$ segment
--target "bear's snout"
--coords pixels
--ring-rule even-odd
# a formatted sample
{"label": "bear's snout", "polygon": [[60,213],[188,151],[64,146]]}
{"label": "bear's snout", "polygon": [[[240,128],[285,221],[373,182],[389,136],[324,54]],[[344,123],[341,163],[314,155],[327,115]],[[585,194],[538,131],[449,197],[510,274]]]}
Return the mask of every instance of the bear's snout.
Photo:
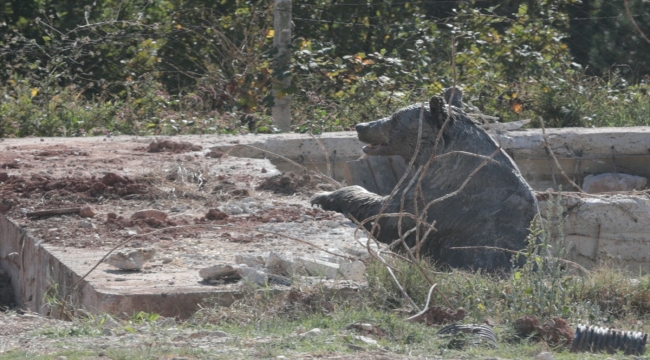
{"label": "bear's snout", "polygon": [[365,143],[370,144],[382,144],[388,142],[388,137],[384,126],[386,122],[381,120],[379,120],[367,123],[360,123],[355,126],[355,130],[357,131],[359,140]]}

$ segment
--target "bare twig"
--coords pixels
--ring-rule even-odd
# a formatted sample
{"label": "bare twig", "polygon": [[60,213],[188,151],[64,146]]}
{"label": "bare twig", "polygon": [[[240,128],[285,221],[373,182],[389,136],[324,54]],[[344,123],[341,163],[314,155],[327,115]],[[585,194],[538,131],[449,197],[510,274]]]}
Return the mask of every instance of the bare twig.
{"label": "bare twig", "polygon": [[497,147],[497,149],[487,158],[475,169],[469,175],[464,181],[458,189],[453,192],[433,200],[426,205],[425,210],[425,214],[429,207],[436,203],[443,201],[456,195],[463,191],[465,187],[477,172],[485,166],[489,161],[491,159],[495,156],[501,151],[501,147]]}
{"label": "bare twig", "polygon": [[201,224],[194,224],[190,225],[184,225],[168,227],[158,229],[150,232],[139,234],[133,235],[118,244],[112,248],[84,275],[70,286],[70,290],[74,288],[91,273],[113,252],[119,248],[123,246],[135,238],[150,235],[168,230],[172,230],[184,228],[199,227],[212,227],[215,225]]}
{"label": "bare twig", "polygon": [[629,0],[624,0],[624,4],[628,18],[629,18],[633,25],[636,30],[645,41],[649,44],[650,44],[650,39],[645,35],[636,22],[633,17],[629,8],[628,1]]}
{"label": "bare twig", "polygon": [[259,148],[250,145],[242,144],[238,144],[226,151],[224,155],[227,155],[236,148],[241,147],[246,147],[254,149],[277,157],[281,159],[286,161],[295,166],[303,169],[308,172],[312,173],[319,178],[335,186],[337,189],[343,187],[343,185],[337,181],[333,179],[328,176],[317,171],[311,170],[300,164],[288,158],[273,152]]}
{"label": "bare twig", "polygon": [[327,173],[326,175],[331,178],[333,178],[333,174],[330,160],[328,151],[327,150],[320,140],[313,135],[313,133],[309,132],[310,136],[315,140],[323,153],[325,157],[326,163]]}
{"label": "bare twig", "polygon": [[253,230],[253,231],[261,233],[274,235],[279,236],[308,245],[331,255],[343,258],[354,261],[360,260],[357,258],[331,252],[320,247],[314,244],[304,240],[290,236],[285,234],[262,230]]}
{"label": "bare twig", "polygon": [[430,308],[430,304],[432,296],[434,289],[436,289],[437,285],[438,284],[433,284],[430,288],[429,292],[428,293],[426,302],[423,310],[412,316],[406,319],[406,321],[411,322],[417,322],[421,321],[424,316],[426,316],[426,315]]}
{"label": "bare twig", "polygon": [[386,268],[393,279],[396,285],[402,293],[403,295],[415,309],[420,313],[420,309],[407,293],[398,281],[390,267],[386,267]]}
{"label": "bare twig", "polygon": [[560,170],[561,174],[565,179],[568,182],[576,189],[580,192],[584,194],[584,190],[568,177],[559,162],[553,151],[548,143],[546,135],[544,122],[542,118],[539,118],[542,129],[542,133],[545,145],[548,151],[552,157],[557,168]]}

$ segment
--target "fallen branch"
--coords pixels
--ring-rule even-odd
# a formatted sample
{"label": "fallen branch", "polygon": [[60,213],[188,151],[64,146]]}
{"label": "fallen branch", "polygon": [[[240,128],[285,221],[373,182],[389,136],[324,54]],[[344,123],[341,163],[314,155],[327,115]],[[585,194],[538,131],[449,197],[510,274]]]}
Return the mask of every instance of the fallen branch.
{"label": "fallen branch", "polygon": [[[398,281],[390,267],[387,266],[386,268],[393,279],[396,285],[402,293],[403,295],[411,304],[419,313],[420,309],[417,305],[410,297]],[[428,300],[427,303],[428,305]]]}
{"label": "fallen branch", "polygon": [[115,246],[106,253],[88,272],[70,286],[70,290],[74,288],[91,273],[113,252],[119,248],[123,246],[135,238],[143,236],[146,236],[161,232],[168,230],[196,227],[214,227],[214,225],[202,224],[193,224],[191,225],[184,225],[169,227],[162,228],[146,233],[139,234],[133,235],[128,238]]}
{"label": "fallen branch", "polygon": [[60,215],[73,214],[77,214],[81,211],[82,207],[77,207],[73,208],[50,209],[48,209],[25,213],[29,217],[36,217],[47,216]]}
{"label": "fallen branch", "polygon": [[411,322],[420,322],[426,315],[430,308],[430,304],[434,288],[435,290],[437,286],[437,284],[433,284],[430,288],[424,308],[424,310],[420,311],[416,314],[406,319],[406,321]]}

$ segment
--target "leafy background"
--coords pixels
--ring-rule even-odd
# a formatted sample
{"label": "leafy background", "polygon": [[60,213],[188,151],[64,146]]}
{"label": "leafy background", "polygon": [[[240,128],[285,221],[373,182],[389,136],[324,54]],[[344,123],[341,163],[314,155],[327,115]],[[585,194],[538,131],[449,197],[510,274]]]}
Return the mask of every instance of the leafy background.
{"label": "leafy background", "polygon": [[643,32],[650,34],[650,2],[628,0],[629,16],[624,1],[562,0],[390,1],[380,0],[293,0],[292,62],[289,69],[273,69],[273,7],[271,1],[213,0],[10,0],[0,6],[0,137],[29,136],[78,136],[107,134],[156,134],[274,132],[269,112],[274,100],[271,91],[273,79],[292,74],[292,86],[286,92],[293,95],[293,130],[313,132],[347,130],[357,123],[381,117],[406,104],[421,101],[455,83],[465,89],[469,110],[496,116],[503,122],[527,118],[544,118],[548,126],[614,126],[649,125],[650,107],[647,91],[650,68],[650,45],[633,25],[632,18]]}

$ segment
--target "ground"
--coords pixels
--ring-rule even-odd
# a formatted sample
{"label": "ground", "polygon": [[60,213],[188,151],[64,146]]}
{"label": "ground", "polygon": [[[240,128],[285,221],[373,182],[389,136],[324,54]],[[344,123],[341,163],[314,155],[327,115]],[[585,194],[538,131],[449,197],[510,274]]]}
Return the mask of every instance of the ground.
{"label": "ground", "polygon": [[[361,247],[354,241],[352,224],[341,215],[310,207],[307,200],[315,192],[328,189],[332,184],[306,176],[298,169],[282,176],[268,160],[234,158],[208,149],[211,145],[225,140],[208,137],[186,137],[191,146],[164,143],[171,146],[150,145],[152,138],[119,137],[89,139],[7,139],[0,143],[0,211],[55,251],[67,254],[81,273],[89,270],[104,252],[134,235],[151,234],[135,238],[124,247],[154,247],[157,251],[155,258],[140,272],[116,271],[103,263],[88,278],[108,290],[127,287],[133,291],[146,291],[145,287],[170,289],[181,286],[232,288],[236,284],[205,284],[197,277],[198,269],[217,263],[230,263],[237,254],[266,255],[270,251],[299,254],[323,254],[320,249],[291,239],[306,240],[321,248],[341,252],[353,252]],[[255,291],[245,302],[231,308],[207,307],[187,319],[180,320],[142,312],[115,315],[80,313],[75,319],[64,321],[16,309],[0,313],[0,359],[210,359],[215,358],[396,359],[426,358],[483,359],[528,359],[544,351],[558,352],[557,358],[581,359],[585,354],[569,354],[543,343],[500,344],[498,349],[481,348],[453,349],[449,340],[436,337],[437,327],[403,321],[414,312],[401,309],[377,310],[375,305],[396,300],[385,294],[367,293],[337,301],[323,293],[314,298],[309,287],[295,286],[293,294],[270,304]],[[81,218],[76,214],[45,217],[30,217],[29,213],[40,210],[90,206],[96,214],[92,218]],[[132,219],[131,215],[142,209],[154,209],[166,212],[167,219]],[[500,314],[488,314],[497,318],[499,341],[510,337],[507,317]],[[363,322],[382,330],[365,336],[358,329]],[[454,273],[450,281],[456,284],[472,278],[470,274]],[[476,315],[477,307],[467,308],[474,315],[465,321],[483,322],[486,315]],[[622,327],[644,330],[644,324],[626,323]],[[474,295],[461,295],[451,301],[459,304]],[[499,301],[485,300],[485,306],[499,305]],[[606,355],[589,355],[594,358],[606,359]]]}

